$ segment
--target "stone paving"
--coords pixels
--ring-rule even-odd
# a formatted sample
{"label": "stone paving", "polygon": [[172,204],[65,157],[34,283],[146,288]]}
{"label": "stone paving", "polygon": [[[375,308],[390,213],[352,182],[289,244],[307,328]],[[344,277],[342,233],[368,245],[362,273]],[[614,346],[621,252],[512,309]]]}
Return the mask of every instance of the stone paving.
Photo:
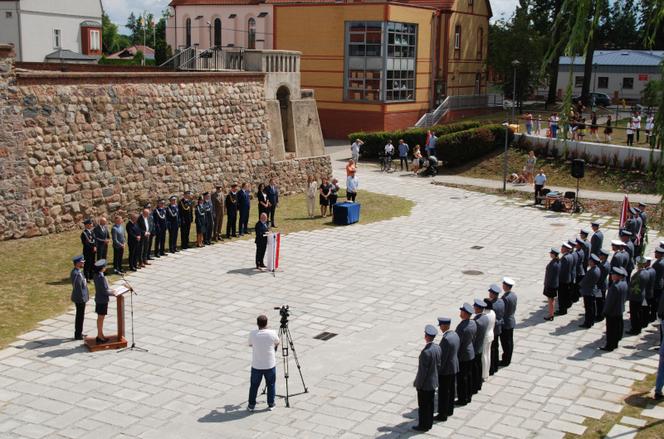
{"label": "stone paving", "polygon": [[[581,224],[574,218],[540,211],[493,196],[430,184],[430,180],[398,174],[385,175],[360,166],[360,188],[407,197],[417,202],[411,216],[376,223],[290,234],[282,239],[282,270],[275,275],[253,271],[254,244],[247,240],[177,253],[129,277],[135,288],[136,342],[150,352],[88,352],[72,339],[73,312],[48,320],[0,353],[0,438],[316,438],[409,437],[416,413],[416,395],[412,386],[425,325],[440,315],[452,316],[456,326],[460,304],[485,295],[488,285],[506,274],[514,278],[519,299],[513,364],[490,378],[470,405],[456,410],[453,418],[435,425],[428,436],[458,438],[562,438],[566,432],[584,433],[583,419],[619,411],[632,383],[657,369],[654,334],[624,338],[619,350],[601,354],[603,325],[582,331],[579,303],[566,318],[543,321],[542,277],[549,247],[573,236]],[[292,397],[290,409],[279,399],[277,411],[268,412],[262,396],[254,414],[245,411],[251,353],[246,340],[258,314],[267,312],[275,328],[279,317],[273,307],[283,304],[292,305],[291,329],[309,393]],[[291,362],[290,392],[303,390],[297,371]],[[85,326],[88,333],[94,334],[94,307],[89,305]],[[326,342],[312,338],[323,330],[339,334]],[[278,363],[278,395],[284,392],[283,367]],[[343,161],[334,160],[337,176],[342,175]],[[479,270],[479,275],[462,274],[468,270]]]}

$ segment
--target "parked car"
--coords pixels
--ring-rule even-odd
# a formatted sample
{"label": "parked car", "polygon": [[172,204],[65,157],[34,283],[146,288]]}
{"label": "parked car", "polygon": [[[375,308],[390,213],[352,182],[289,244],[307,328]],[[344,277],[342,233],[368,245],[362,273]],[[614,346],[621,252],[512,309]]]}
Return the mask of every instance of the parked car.
{"label": "parked car", "polygon": [[[589,95],[589,103],[592,104],[594,98],[594,104],[597,106],[604,106],[604,107],[612,105],[611,98],[607,94],[603,93],[591,92]],[[572,102],[577,102],[582,99],[580,96],[576,96],[572,98]]]}

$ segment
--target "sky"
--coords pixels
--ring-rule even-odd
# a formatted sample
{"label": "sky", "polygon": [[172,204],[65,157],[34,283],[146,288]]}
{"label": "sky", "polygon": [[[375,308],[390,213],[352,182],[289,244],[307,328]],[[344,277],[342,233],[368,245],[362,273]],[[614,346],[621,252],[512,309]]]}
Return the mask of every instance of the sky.
{"label": "sky", "polygon": [[[156,17],[160,17],[162,11],[166,9],[170,0],[102,0],[104,9],[112,21],[120,26],[120,33],[129,33],[124,26],[130,13],[133,12],[136,16],[140,16],[143,11],[151,13]],[[514,11],[517,4],[517,0],[490,0],[494,14],[493,19],[508,18]]]}

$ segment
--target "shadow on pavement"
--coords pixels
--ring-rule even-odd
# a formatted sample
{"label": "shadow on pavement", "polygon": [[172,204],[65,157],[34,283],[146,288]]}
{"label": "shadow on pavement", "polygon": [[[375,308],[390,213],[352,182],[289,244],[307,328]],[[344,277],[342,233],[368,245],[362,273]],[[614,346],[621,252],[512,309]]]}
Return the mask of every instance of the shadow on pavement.
{"label": "shadow on pavement", "polygon": [[548,309],[548,305],[544,303],[540,308],[533,310],[529,316],[524,320],[517,324],[517,329],[526,328],[550,322],[544,320],[544,316],[547,315]]}
{"label": "shadow on pavement", "polygon": [[227,274],[242,274],[248,276],[252,276],[264,273],[269,273],[266,271],[262,271],[256,270],[255,266],[250,268],[241,268],[227,271]]}
{"label": "shadow on pavement", "polygon": [[198,422],[209,423],[219,423],[235,421],[243,419],[254,414],[268,412],[267,408],[253,411],[255,412],[250,412],[240,405],[225,405],[221,411],[215,409],[206,415],[198,419]]}
{"label": "shadow on pavement", "polygon": [[411,426],[416,425],[417,417],[417,409],[414,409],[409,412],[403,414],[403,417],[409,420],[394,426],[386,426],[378,427],[377,430],[380,434],[375,437],[378,439],[394,439],[414,436],[423,433],[412,430]]}
{"label": "shadow on pavement", "polygon": [[89,350],[82,344],[73,347],[68,349],[62,348],[64,349],[58,349],[44,352],[39,355],[40,358],[54,358],[65,357],[71,355],[85,353]]}
{"label": "shadow on pavement", "polygon": [[17,349],[34,350],[57,346],[66,343],[74,341],[72,338],[52,338],[50,339],[34,340],[26,342],[24,345],[14,347]]}

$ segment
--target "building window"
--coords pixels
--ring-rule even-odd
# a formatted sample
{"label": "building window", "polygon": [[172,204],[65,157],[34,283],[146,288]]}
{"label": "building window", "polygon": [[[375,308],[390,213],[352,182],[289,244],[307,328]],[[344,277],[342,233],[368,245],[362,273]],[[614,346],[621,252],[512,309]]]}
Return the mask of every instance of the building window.
{"label": "building window", "polygon": [[479,29],[478,27],[477,38],[477,59],[480,60],[483,58],[483,44],[484,40],[483,33],[483,29],[481,26]]}
{"label": "building window", "polygon": [[185,35],[186,39],[185,46],[188,48],[192,46],[192,35],[191,28],[192,26],[190,17],[185,20]]}
{"label": "building window", "polygon": [[456,50],[460,50],[461,44],[461,27],[462,26],[459,25],[455,26],[454,43],[454,49]]}
{"label": "building window", "polygon": [[91,30],[90,33],[90,50],[93,51],[99,51],[100,49],[100,31],[98,30]]}
{"label": "building window", "polygon": [[13,15],[12,11],[6,11],[5,14],[6,19],[10,19],[14,16]]}
{"label": "building window", "polygon": [[221,46],[222,42],[222,29],[221,20],[217,17],[214,21],[214,46],[219,47]]}
{"label": "building window", "polygon": [[248,48],[251,49],[255,49],[256,47],[256,21],[253,17],[248,20]]}
{"label": "building window", "polygon": [[600,89],[608,89],[609,78],[607,77],[598,77],[597,80],[597,88]]}
{"label": "building window", "polygon": [[578,88],[583,86],[584,77],[582,76],[575,76],[575,82],[574,86]]}
{"label": "building window", "polygon": [[415,67],[417,43],[417,26],[413,24],[392,22],[346,22],[346,69],[345,96],[346,100],[367,101],[407,101],[415,99]]}
{"label": "building window", "polygon": [[634,78],[632,77],[624,77],[622,81],[622,88],[625,89],[633,89],[634,85]]}
{"label": "building window", "polygon": [[59,29],[54,29],[53,32],[53,42],[54,48],[61,48],[61,30]]}

